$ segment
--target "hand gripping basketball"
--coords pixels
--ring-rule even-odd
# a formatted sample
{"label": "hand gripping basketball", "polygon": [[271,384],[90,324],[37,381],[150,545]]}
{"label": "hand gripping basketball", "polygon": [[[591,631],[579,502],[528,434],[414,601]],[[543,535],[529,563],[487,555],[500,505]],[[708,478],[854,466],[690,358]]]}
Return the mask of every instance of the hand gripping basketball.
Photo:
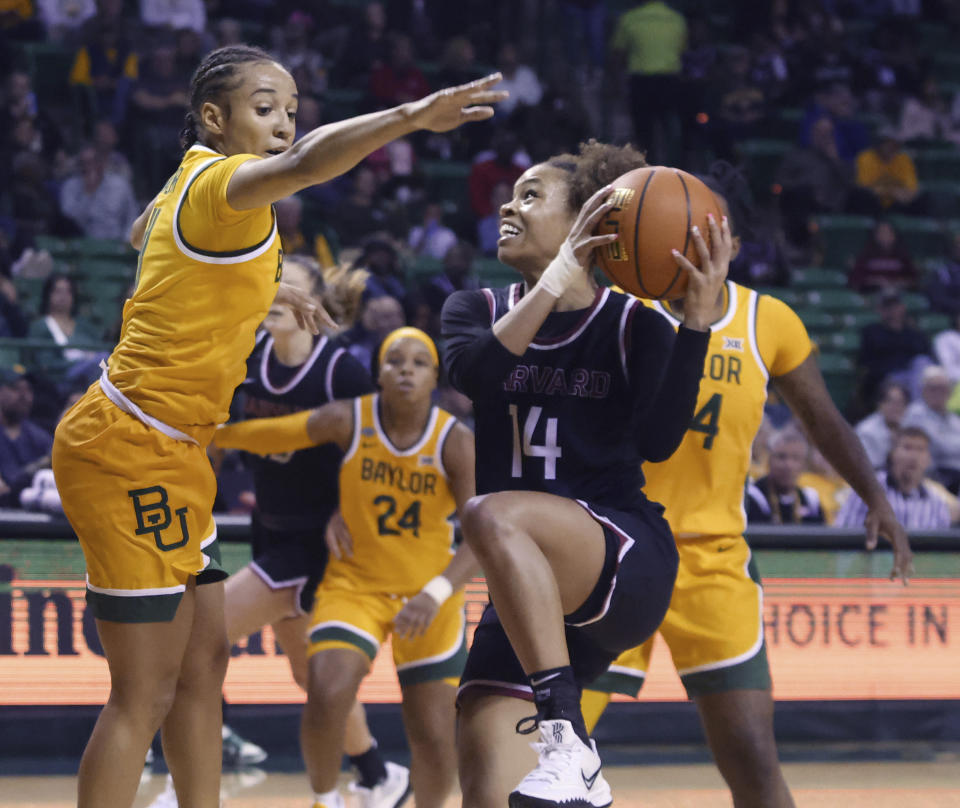
{"label": "hand gripping basketball", "polygon": [[537,284],[553,296],[559,298],[581,273],[591,270],[593,252],[598,247],[616,241],[617,233],[598,235],[592,234],[600,220],[611,209],[613,202],[608,198],[612,190],[612,186],[606,186],[592,195],[582,207],[567,238],[563,243],[557,255],[544,271]]}

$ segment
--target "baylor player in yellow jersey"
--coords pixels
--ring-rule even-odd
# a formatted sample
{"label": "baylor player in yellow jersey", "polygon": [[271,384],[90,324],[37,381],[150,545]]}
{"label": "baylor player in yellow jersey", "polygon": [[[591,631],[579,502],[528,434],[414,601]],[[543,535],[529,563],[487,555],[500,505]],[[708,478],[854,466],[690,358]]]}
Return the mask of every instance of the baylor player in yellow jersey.
{"label": "baylor player in yellow jersey", "polygon": [[340,510],[350,536],[350,552],[331,558],[317,591],[309,625],[308,699],[301,731],[302,749],[318,808],[342,808],[342,798],[336,790],[345,725],[358,688],[383,642],[393,633],[393,654],[403,695],[403,715],[412,754],[411,778],[416,804],[421,808],[441,808],[455,781],[454,692],[466,658],[464,599],[462,588],[477,566],[465,543],[453,554],[453,518],[475,491],[473,434],[450,414],[430,404],[438,373],[438,355],[433,341],[421,330],[403,327],[386,336],[379,352],[379,393],[327,404],[312,411],[276,418],[254,419],[222,428],[214,438],[217,446],[262,453],[293,451],[322,443],[335,443],[344,453],[340,474]]}
{"label": "baylor player in yellow jersey", "polygon": [[[876,545],[878,533],[888,539],[894,547],[893,577],[906,578],[912,568],[908,542],[873,474],[862,446],[831,400],[817,365],[813,346],[799,317],[782,301],[728,281],[714,311],[710,342],[694,418],[680,447],[666,462],[643,465],[648,496],[662,504],[679,550],[680,562],[671,605],[659,630],[690,698],[696,702],[712,753],[732,793],[736,808],[788,808],[794,804],[780,769],[773,732],[771,682],[763,638],[762,587],[749,548],[742,535],[747,523],[742,500],[753,439],[761,424],[768,382],[773,382],[823,454],[870,506],[866,527],[868,548]],[[636,696],[642,687],[654,639],[623,654],[583,696],[584,714],[589,728],[596,724],[613,691]],[[683,302],[643,301],[666,316],[676,328],[683,320]],[[731,192],[712,175],[704,178],[717,194],[724,212],[733,220],[727,198]]]}
{"label": "baylor player in yellow jersey", "polygon": [[300,324],[315,331],[326,316],[305,294],[279,283],[280,249],[271,204],[306,187],[340,175],[392,139],[419,129],[446,131],[467,121],[488,118],[504,94],[489,89],[497,75],[394,108],[321,127],[294,142],[297,89],[290,73],[260,49],[234,45],[208,53],[192,78],[181,166],[133,225],[130,242],[141,251],[136,289],[125,306],[121,338],[100,379],[65,416],[54,435],[53,466],[64,509],[83,546],[88,573],[88,597],[111,673],[111,693],[84,753],[78,777],[78,808],[132,805],[150,740],[162,724],[164,750],[180,803],[191,808],[218,806],[221,753],[220,692],[229,651],[224,626],[222,572],[216,563],[216,533],[211,514],[216,484],[204,449],[215,427],[222,422],[254,341],[254,331],[273,301],[292,306]]}

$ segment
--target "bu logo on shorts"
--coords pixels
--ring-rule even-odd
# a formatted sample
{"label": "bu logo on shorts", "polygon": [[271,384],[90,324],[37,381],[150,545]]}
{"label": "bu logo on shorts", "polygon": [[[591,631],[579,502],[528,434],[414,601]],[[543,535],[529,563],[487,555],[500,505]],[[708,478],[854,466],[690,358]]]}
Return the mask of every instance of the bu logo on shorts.
{"label": "bu logo on shorts", "polygon": [[128,491],[128,496],[132,497],[137,521],[136,535],[153,534],[156,545],[161,551],[168,551],[185,545],[189,539],[186,515],[189,508],[183,506],[174,512],[179,518],[181,536],[179,540],[169,543],[164,542],[162,533],[171,526],[172,520],[166,489],[161,486],[151,486],[146,488]]}

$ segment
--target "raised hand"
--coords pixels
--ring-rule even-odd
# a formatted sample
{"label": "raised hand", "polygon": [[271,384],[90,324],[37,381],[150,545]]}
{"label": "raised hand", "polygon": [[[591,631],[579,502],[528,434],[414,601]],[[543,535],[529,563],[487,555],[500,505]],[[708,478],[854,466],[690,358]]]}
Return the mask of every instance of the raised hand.
{"label": "raised hand", "polygon": [[440,90],[408,105],[411,113],[411,119],[418,127],[436,132],[445,132],[454,129],[467,122],[484,120],[493,116],[494,110],[491,105],[508,97],[507,91],[489,89],[503,78],[500,73],[495,73],[478,80],[465,84]]}
{"label": "raised hand", "polygon": [[671,252],[678,266],[685,270],[688,276],[688,285],[684,300],[684,326],[697,330],[706,330],[709,326],[711,316],[727,276],[733,251],[733,240],[727,216],[718,224],[712,214],[708,214],[708,223],[710,231],[710,247],[696,225],[691,228],[691,236],[700,258],[699,269],[676,249]]}
{"label": "raised hand", "polygon": [[335,329],[337,325],[320,304],[309,294],[290,284],[280,282],[275,299],[276,303],[289,307],[292,311],[299,327],[317,335],[322,327]]}
{"label": "raised hand", "polygon": [[409,599],[394,620],[394,633],[401,638],[414,639],[423,635],[437,613],[439,607],[436,601],[428,594],[421,592]]}

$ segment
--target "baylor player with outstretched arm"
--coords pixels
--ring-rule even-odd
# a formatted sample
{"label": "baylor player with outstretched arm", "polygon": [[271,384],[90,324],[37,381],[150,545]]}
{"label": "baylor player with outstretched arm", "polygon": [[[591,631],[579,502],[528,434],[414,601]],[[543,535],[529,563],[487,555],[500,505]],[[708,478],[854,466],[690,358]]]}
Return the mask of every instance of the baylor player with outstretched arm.
{"label": "baylor player with outstretched arm", "polygon": [[321,310],[305,295],[280,283],[280,241],[271,204],[304,188],[337,177],[392,140],[421,129],[444,131],[494,114],[489,104],[506,96],[490,89],[496,75],[389,109],[319,127],[294,142],[298,92],[291,74],[263,50],[238,44],[206,54],[190,82],[190,106],[181,140],[185,152],[178,170],[132,226],[131,242],[141,252],[135,291],[125,305],[120,339],[100,379],[63,418],[56,432],[51,461],[64,509],[82,544],[87,569],[88,599],[110,669],[111,692],[84,752],[78,775],[78,808],[126,808],[133,803],[149,743],[161,724],[164,752],[181,804],[195,808],[218,807],[221,758],[221,689],[229,653],[223,607],[223,571],[217,568],[212,510],[216,484],[205,449],[217,425],[224,422],[258,326],[274,301],[294,306],[300,322],[318,328]]}
{"label": "baylor player with outstretched arm", "polygon": [[[670,607],[659,629],[689,696],[697,705],[713,755],[732,792],[736,808],[786,808],[794,804],[781,772],[774,739],[771,681],[764,643],[760,578],[743,535],[747,523],[742,500],[752,442],[761,424],[768,383],[773,381],[822,453],[871,506],[866,525],[869,546],[875,545],[878,533],[892,542],[895,555],[893,575],[907,576],[911,565],[909,545],[854,433],[831,401],[816,362],[813,346],[799,317],[783,302],[728,280],[713,311],[709,346],[694,416],[678,449],[666,462],[643,464],[647,495],[665,506],[664,514],[676,539],[680,561]],[[653,644],[653,639],[625,653],[584,693],[583,708],[588,727],[595,726],[613,691],[636,696],[642,687]],[[730,216],[728,199],[738,177],[716,166],[724,185],[713,175],[704,178],[718,196],[722,209]],[[684,318],[683,302],[643,301],[679,328]],[[730,220],[737,224],[739,208],[735,206]]]}

